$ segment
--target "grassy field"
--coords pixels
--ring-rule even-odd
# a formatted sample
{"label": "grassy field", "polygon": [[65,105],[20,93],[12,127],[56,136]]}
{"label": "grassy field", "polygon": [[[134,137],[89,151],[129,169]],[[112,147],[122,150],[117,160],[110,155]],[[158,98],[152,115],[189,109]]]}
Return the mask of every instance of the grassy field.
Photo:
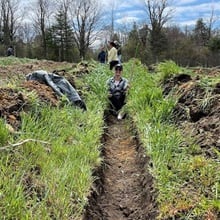
{"label": "grassy field", "polygon": [[[101,149],[101,139],[104,129],[103,115],[107,105],[105,82],[111,74],[107,67],[93,62],[94,67],[90,73],[76,79],[76,83],[81,89],[87,105],[88,111],[83,113],[80,109],[73,108],[67,104],[60,107],[53,107],[40,103],[36,96],[26,93],[27,97],[32,97],[30,111],[21,114],[22,126],[18,133],[10,134],[2,118],[0,122],[0,213],[1,219],[81,219],[94,179],[93,172],[102,162],[100,155]],[[156,73],[150,73],[139,61],[134,59],[124,64],[124,76],[129,79],[131,85],[125,108],[136,128],[147,154],[152,159],[152,166],[148,168],[151,172],[155,179],[155,187],[158,191],[159,219],[214,219],[220,209],[220,187],[219,156],[217,159],[207,158],[201,154],[194,154],[200,148],[193,144],[187,148],[183,146],[184,138],[179,130],[172,124],[171,115],[176,99],[172,96],[164,98],[160,85],[161,81],[168,77],[172,73],[178,73],[184,70],[172,62],[159,64]],[[0,60],[1,64],[8,65],[12,63],[5,58]],[[25,63],[26,59],[17,62]]]}
{"label": "grassy field", "polygon": [[171,113],[176,101],[174,96],[164,98],[161,88],[157,86],[172,74],[183,73],[183,71],[188,71],[181,68],[171,61],[167,61],[158,65],[157,73],[149,74],[143,69],[142,65],[136,66],[136,73],[132,83],[127,109],[132,116],[142,140],[146,149],[146,153],[151,157],[153,165],[151,169],[154,177],[156,178],[155,185],[159,192],[158,199],[160,210],[159,219],[167,219],[172,216],[175,219],[216,219],[220,209],[220,198],[219,194],[220,186],[219,158],[208,158],[200,151],[200,147],[194,144],[184,148],[184,141],[188,138],[182,136],[180,131],[173,124],[171,118]]}

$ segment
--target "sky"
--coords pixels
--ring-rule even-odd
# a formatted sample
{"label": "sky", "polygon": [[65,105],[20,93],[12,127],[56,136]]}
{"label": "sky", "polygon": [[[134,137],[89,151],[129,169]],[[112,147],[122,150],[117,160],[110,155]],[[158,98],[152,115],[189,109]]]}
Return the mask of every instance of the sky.
{"label": "sky", "polygon": [[[200,18],[203,18],[204,22],[209,21],[212,11],[214,11],[214,17],[219,20],[215,22],[216,27],[220,22],[220,0],[168,0],[169,4],[173,11],[172,15],[172,19],[169,21],[168,25],[176,25],[182,27],[191,26],[195,25],[196,21]],[[105,0],[106,7],[110,10],[114,1],[115,7],[115,21],[116,25],[121,25],[125,24],[129,25],[134,23],[134,21],[138,23],[147,23],[147,16],[146,9],[144,5],[144,0]]]}

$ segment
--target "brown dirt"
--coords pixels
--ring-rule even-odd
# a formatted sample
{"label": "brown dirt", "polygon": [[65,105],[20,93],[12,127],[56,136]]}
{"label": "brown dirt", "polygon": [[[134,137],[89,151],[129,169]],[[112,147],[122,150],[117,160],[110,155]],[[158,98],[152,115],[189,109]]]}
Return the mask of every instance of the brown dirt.
{"label": "brown dirt", "polygon": [[[24,89],[30,92],[33,91],[37,94],[39,100],[49,105],[56,106],[58,105],[59,99],[55,92],[50,87],[45,84],[42,84],[36,81],[26,81],[25,78],[26,74],[27,74],[40,69],[45,70],[49,72],[57,71],[57,73],[63,76],[75,87],[75,77],[88,72],[87,66],[83,64],[70,64],[65,62],[61,63],[57,62],[43,60],[41,61],[35,61],[29,64],[18,64],[7,66],[2,66],[0,69],[0,117],[5,119],[8,124],[11,125],[13,129],[18,130],[20,127],[20,112],[28,108],[29,102],[24,92],[22,93]],[[8,88],[6,85],[12,81],[13,82],[18,81],[20,89],[16,89]],[[70,66],[74,67],[78,67],[75,72],[68,72],[64,71],[61,67],[65,67],[66,65],[67,69]],[[80,96],[82,91],[78,90]]]}
{"label": "brown dirt", "polygon": [[167,95],[173,90],[175,95],[178,97],[176,105],[173,112],[173,117],[174,121],[180,128],[184,136],[191,139],[196,144],[201,147],[206,156],[214,157],[216,156],[214,152],[213,148],[220,150],[220,88],[220,82],[218,81],[212,86],[203,86],[201,82],[202,76],[200,75],[204,75],[210,79],[213,77],[220,76],[220,72],[216,73],[216,70],[209,73],[206,68],[206,72],[199,71],[195,77],[191,77],[186,74],[181,74],[171,78],[164,82],[164,94]]}
{"label": "brown dirt", "polygon": [[22,75],[27,74],[33,71],[43,69],[41,70],[46,70],[50,72],[54,71],[55,70],[60,70],[60,67],[64,67],[69,65],[68,63],[64,62],[62,62],[62,63],[44,60],[37,60],[39,61],[34,61],[30,63],[22,64],[15,64],[8,66],[1,66],[0,74],[1,78],[8,78],[17,75]]}
{"label": "brown dirt", "polygon": [[155,219],[157,212],[157,206],[155,201],[156,193],[153,186],[153,177],[148,173],[149,158],[146,157],[140,144],[136,136],[131,133],[128,119],[118,121],[114,116],[109,116],[107,120],[107,129],[104,136],[103,160],[104,159],[103,165],[98,175],[102,177],[96,183],[96,189],[91,196],[89,200],[89,204],[83,220],[122,220],[126,219],[134,220],[138,219],[147,220]]}

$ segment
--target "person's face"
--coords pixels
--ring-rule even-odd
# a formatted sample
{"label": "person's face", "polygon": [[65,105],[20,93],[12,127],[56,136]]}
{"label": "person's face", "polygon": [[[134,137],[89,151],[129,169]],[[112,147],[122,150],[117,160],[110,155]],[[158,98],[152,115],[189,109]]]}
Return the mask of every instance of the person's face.
{"label": "person's face", "polygon": [[116,77],[120,77],[122,73],[122,71],[118,69],[115,70],[115,75]]}

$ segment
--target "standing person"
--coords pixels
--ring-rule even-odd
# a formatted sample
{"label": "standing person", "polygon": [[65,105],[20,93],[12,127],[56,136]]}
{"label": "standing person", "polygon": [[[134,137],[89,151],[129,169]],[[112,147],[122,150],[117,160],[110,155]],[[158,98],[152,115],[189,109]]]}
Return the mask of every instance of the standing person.
{"label": "standing person", "polygon": [[118,64],[119,63],[118,58],[116,46],[114,42],[112,41],[110,41],[109,44],[110,50],[108,52],[108,61],[110,70],[112,70],[114,66]]}
{"label": "standing person", "polygon": [[116,46],[117,52],[119,63],[123,62],[122,61],[121,47],[120,43],[118,41],[114,41],[114,42]]}
{"label": "standing person", "polygon": [[14,54],[13,46],[9,46],[9,48],[7,50],[7,56],[13,56]]}
{"label": "standing person", "polygon": [[100,63],[105,63],[106,61],[106,53],[103,47],[102,46],[101,50],[98,55],[98,59]]}
{"label": "standing person", "polygon": [[110,102],[110,110],[115,116],[116,114],[118,119],[122,119],[124,116],[123,114],[119,112],[122,107],[126,104],[125,102],[126,96],[129,86],[128,80],[126,78],[122,77],[123,66],[121,64],[117,64],[115,67],[115,72],[114,76],[107,80],[108,93],[108,97]]}

